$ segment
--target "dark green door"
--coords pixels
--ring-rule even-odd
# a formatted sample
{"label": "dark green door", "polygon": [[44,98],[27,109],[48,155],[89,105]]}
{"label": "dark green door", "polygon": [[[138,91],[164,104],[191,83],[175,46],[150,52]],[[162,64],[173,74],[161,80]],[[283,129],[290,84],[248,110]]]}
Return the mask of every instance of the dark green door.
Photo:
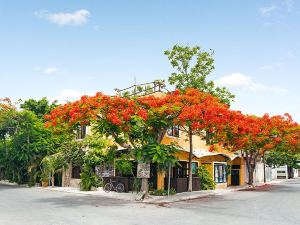
{"label": "dark green door", "polygon": [[239,176],[240,170],[238,170],[232,169],[231,174],[231,184],[232,186],[236,186],[240,185]]}

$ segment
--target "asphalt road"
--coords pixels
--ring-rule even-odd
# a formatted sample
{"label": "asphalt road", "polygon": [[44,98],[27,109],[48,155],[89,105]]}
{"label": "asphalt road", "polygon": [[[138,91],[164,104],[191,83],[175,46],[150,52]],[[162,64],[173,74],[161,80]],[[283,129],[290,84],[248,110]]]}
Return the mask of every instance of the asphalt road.
{"label": "asphalt road", "polygon": [[0,225],[109,225],[202,225],[218,225],[222,224],[231,225],[300,225],[300,179],[295,180],[289,180],[288,182],[253,191],[238,191],[216,196],[211,196],[194,200],[161,205],[137,203],[94,196],[49,191],[33,188],[24,188],[12,186],[0,185]]}

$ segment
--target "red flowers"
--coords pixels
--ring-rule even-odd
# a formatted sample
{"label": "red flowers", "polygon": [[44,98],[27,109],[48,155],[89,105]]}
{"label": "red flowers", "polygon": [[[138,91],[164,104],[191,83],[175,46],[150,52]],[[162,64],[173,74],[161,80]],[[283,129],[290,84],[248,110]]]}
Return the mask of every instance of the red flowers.
{"label": "red flowers", "polygon": [[293,122],[291,117],[288,113],[283,116],[274,116],[272,117],[267,114],[261,117],[245,115],[238,111],[229,110],[227,105],[220,103],[219,99],[209,94],[201,92],[195,89],[188,89],[184,92],[176,91],[164,94],[158,97],[153,95],[151,96],[138,97],[134,99],[119,97],[113,97],[98,93],[94,96],[83,96],[80,100],[57,107],[50,114],[45,116],[48,121],[47,126],[56,126],[57,128],[82,124],[88,125],[96,122],[100,119],[111,125],[118,126],[123,132],[129,132],[131,128],[133,119],[137,117],[141,118],[146,123],[159,120],[164,121],[171,121],[175,125],[189,127],[196,133],[205,130],[211,132],[216,141],[228,143],[231,150],[238,150],[247,148],[250,146],[262,149],[269,149],[282,144],[289,145],[294,149],[299,149],[300,137],[299,125]]}

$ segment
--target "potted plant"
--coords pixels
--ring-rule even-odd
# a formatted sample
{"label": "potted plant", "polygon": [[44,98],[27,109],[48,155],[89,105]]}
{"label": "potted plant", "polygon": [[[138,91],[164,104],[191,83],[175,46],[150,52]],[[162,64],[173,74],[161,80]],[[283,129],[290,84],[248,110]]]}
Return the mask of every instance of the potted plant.
{"label": "potted plant", "polygon": [[42,172],[40,176],[41,186],[44,187],[48,187],[49,176],[46,172]]}

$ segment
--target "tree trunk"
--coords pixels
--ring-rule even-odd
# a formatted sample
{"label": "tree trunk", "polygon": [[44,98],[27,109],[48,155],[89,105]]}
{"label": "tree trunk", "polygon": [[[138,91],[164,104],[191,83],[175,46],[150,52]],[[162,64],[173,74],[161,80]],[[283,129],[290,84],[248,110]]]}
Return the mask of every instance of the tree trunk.
{"label": "tree trunk", "polygon": [[250,168],[250,170],[248,170],[248,177],[249,175],[248,184],[251,186],[253,186],[254,176],[254,169],[251,165]]}
{"label": "tree trunk", "polygon": [[192,163],[193,151],[193,147],[192,130],[190,126],[189,129],[189,145],[190,143],[189,150],[189,160],[188,165],[189,163],[188,168],[188,192],[192,192]]}
{"label": "tree trunk", "polygon": [[253,186],[254,180],[254,172],[256,165],[256,155],[253,154],[255,153],[250,153],[250,157],[247,152],[246,158],[246,162],[248,173],[248,185],[252,186],[253,188],[254,184]]}
{"label": "tree trunk", "polygon": [[52,187],[54,187],[54,175],[53,173],[51,179]]}
{"label": "tree trunk", "polygon": [[145,192],[145,197],[149,196],[148,195],[149,186],[148,183],[148,178],[142,178],[141,188],[141,192]]}

